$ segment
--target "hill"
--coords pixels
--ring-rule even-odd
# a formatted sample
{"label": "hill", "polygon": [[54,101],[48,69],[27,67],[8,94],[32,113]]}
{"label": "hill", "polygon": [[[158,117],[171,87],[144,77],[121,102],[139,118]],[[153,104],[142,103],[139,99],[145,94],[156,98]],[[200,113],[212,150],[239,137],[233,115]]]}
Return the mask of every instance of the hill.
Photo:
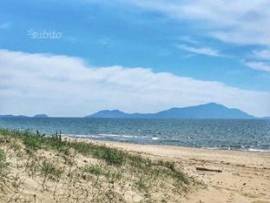
{"label": "hill", "polygon": [[[32,118],[30,116],[20,115],[15,115],[9,114],[11,115],[0,115],[0,118]],[[44,114],[37,114],[32,117],[34,118],[48,118],[48,115]]]}
{"label": "hill", "polygon": [[131,118],[154,119],[168,119],[172,118],[177,119],[251,119],[255,117],[244,112],[238,109],[233,108],[229,108],[225,106],[219,104],[213,103],[204,104],[200,105],[181,108],[173,108],[155,113],[126,113],[119,110],[106,110],[100,111],[91,115],[85,117],[92,118]]}
{"label": "hill", "polygon": [[38,114],[33,116],[35,118],[48,118],[48,115],[44,114]]}

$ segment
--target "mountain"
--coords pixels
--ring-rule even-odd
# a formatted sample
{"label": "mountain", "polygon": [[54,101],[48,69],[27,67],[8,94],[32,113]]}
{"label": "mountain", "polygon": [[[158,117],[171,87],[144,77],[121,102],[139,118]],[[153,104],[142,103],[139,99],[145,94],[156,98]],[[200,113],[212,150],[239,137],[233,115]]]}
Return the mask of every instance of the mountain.
{"label": "mountain", "polygon": [[255,118],[252,116],[247,114],[247,113],[240,111],[242,110],[232,108],[228,108],[222,105],[214,103],[207,103],[209,104],[205,104],[196,106],[181,108],[174,108],[157,113],[158,117],[161,118],[187,118],[208,119],[212,119],[216,118],[227,119],[242,119]]}
{"label": "mountain", "polygon": [[[32,118],[30,116],[20,115],[0,115],[0,118]],[[45,114],[36,114],[38,115],[34,115],[33,118],[46,118],[49,116]]]}
{"label": "mountain", "polygon": [[44,114],[38,114],[33,116],[35,118],[48,118],[48,115]]}
{"label": "mountain", "polygon": [[87,116],[86,117],[104,118],[130,118],[132,117],[131,114],[126,113],[118,110],[103,110],[101,111],[100,111],[94,114]]}
{"label": "mountain", "polygon": [[0,115],[0,118],[27,118],[27,116],[21,115]]}
{"label": "mountain", "polygon": [[232,108],[228,108],[222,105],[214,103],[207,103],[209,104],[204,104],[196,106],[187,107],[181,108],[173,108],[155,113],[143,113],[145,114],[137,113],[133,113],[131,114],[123,112],[119,110],[104,110],[85,117],[90,118],[132,118],[155,119],[171,119],[169,118],[178,119],[251,119],[255,117],[244,112],[238,109]]}

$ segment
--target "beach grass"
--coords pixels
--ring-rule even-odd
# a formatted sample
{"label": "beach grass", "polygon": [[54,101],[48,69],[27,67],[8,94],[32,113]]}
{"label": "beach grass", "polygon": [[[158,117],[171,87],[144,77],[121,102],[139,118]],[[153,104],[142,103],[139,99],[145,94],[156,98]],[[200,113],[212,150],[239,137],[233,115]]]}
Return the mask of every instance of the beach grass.
{"label": "beach grass", "polygon": [[6,157],[5,153],[1,148],[0,150],[0,176],[3,175],[4,171],[6,167]]}
{"label": "beach grass", "polygon": [[[5,176],[6,185],[0,184],[0,190],[5,191],[5,188],[12,188],[10,192],[0,196],[0,200],[5,201],[13,201],[13,194],[16,193],[18,198],[26,201],[31,201],[34,199],[46,202],[55,201],[63,202],[68,201],[115,202],[137,202],[174,201],[179,197],[184,195],[195,182],[184,174],[177,163],[163,160],[154,160],[147,156],[129,152],[95,143],[68,139],[62,137],[61,133],[56,133],[52,135],[41,134],[38,130],[37,132],[16,130],[0,129],[0,173],[7,169],[7,161],[9,164],[8,170],[10,175]],[[23,185],[29,185],[31,183],[34,187],[25,189]],[[19,182],[19,186],[13,187],[14,181]],[[61,188],[58,192],[56,188]],[[18,176],[23,178],[14,178]]]}

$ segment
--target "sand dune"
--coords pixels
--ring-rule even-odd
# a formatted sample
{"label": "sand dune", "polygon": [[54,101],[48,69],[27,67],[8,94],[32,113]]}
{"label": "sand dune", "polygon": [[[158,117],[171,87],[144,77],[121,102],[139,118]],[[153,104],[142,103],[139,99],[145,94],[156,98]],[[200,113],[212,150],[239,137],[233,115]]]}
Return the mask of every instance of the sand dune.
{"label": "sand dune", "polygon": [[96,141],[87,139],[63,137],[59,135],[48,137],[28,132],[2,130],[0,132],[0,202],[103,202],[155,202],[214,203],[232,202],[239,203],[265,203],[270,202],[270,153],[211,150],[168,146],[142,145],[116,142]]}
{"label": "sand dune", "polygon": [[[104,143],[109,146],[120,148],[124,150],[142,153],[153,158],[161,158],[167,160],[172,160],[180,163],[187,174],[203,182],[205,186],[190,193],[183,199],[178,202],[229,202],[243,203],[247,202],[258,203],[263,203],[270,202],[270,153],[256,152],[225,151],[219,150],[212,150],[191,148],[167,146],[145,145],[130,144],[113,142],[99,142],[97,143]],[[218,169],[222,171],[221,173],[214,172],[200,171],[196,170],[197,167],[203,167],[209,169]]]}

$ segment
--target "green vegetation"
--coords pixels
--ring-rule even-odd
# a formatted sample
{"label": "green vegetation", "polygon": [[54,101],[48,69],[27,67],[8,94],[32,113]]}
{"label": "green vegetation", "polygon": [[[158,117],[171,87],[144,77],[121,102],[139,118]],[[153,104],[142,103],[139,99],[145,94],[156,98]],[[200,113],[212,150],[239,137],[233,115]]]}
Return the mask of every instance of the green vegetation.
{"label": "green vegetation", "polygon": [[1,148],[0,151],[0,163],[3,163],[5,160],[5,154],[3,150]]}
{"label": "green vegetation", "polygon": [[[172,188],[180,194],[186,191],[187,187],[191,184],[192,180],[181,171],[176,163],[159,160],[153,160],[147,157],[103,145],[80,141],[70,141],[66,138],[63,138],[58,132],[50,136],[37,132],[14,130],[0,129],[0,147],[6,147],[15,153],[19,160],[16,166],[19,168],[24,167],[24,169],[31,178],[40,177],[42,180],[42,191],[49,191],[51,187],[52,182],[61,184],[61,189],[66,185],[67,189],[63,189],[68,193],[66,198],[70,198],[78,188],[81,193],[78,192],[77,198],[86,198],[81,200],[89,199],[94,202],[103,202],[110,201],[114,202],[123,201],[125,190],[134,190],[143,197],[144,201],[149,201],[154,198],[150,195],[154,191],[163,191],[163,198],[167,199],[165,190],[171,190]],[[0,173],[6,166],[6,156],[3,150],[0,148]],[[20,163],[23,158],[27,161]],[[57,196],[56,191],[53,195]],[[17,185],[21,185],[20,181]]]}
{"label": "green vegetation", "polygon": [[125,153],[119,150],[111,148],[104,146],[100,146],[89,143],[81,142],[71,142],[63,141],[61,134],[56,133],[51,136],[45,136],[44,134],[40,134],[38,131],[35,133],[28,131],[9,130],[5,129],[0,129],[0,134],[6,136],[11,136],[22,139],[27,149],[31,151],[41,149],[54,149],[60,151],[64,151],[71,148],[75,149],[78,152],[84,155],[91,155],[96,158],[105,160],[109,164],[122,165],[125,160]]}
{"label": "green vegetation", "polygon": [[54,166],[54,164],[45,160],[46,161],[43,161],[41,166],[40,169],[42,175],[46,178],[48,178],[52,180],[58,180],[63,172],[63,171]]}
{"label": "green vegetation", "polygon": [[96,164],[95,165],[85,166],[83,169],[84,172],[96,175],[98,176],[103,175],[107,175],[107,174],[100,165]]}
{"label": "green vegetation", "polygon": [[6,157],[4,152],[1,148],[0,151],[0,176],[3,175],[6,165]]}
{"label": "green vegetation", "polygon": [[76,142],[78,143],[67,143],[68,146],[73,148],[78,152],[84,155],[91,155],[96,158],[105,160],[108,164],[121,165],[125,162],[126,157],[126,153],[125,153],[122,151],[104,146],[95,145],[90,143],[80,142]]}
{"label": "green vegetation", "polygon": [[25,145],[28,150],[47,149],[52,149],[60,151],[65,151],[68,149],[72,148],[78,152],[86,156],[93,156],[94,158],[101,159],[105,161],[109,164],[116,165],[122,165],[127,163],[134,167],[138,168],[143,169],[147,172],[155,173],[159,174],[161,172],[173,177],[180,181],[182,181],[187,184],[188,181],[182,172],[175,169],[175,165],[173,162],[169,162],[159,161],[156,163],[152,161],[148,158],[143,157],[139,155],[130,154],[120,150],[102,145],[96,145],[91,143],[81,142],[70,142],[63,140],[61,134],[56,133],[50,136],[45,136],[44,134],[40,134],[38,131],[35,133],[28,131],[9,130],[5,129],[0,129],[0,134],[5,135],[10,135],[22,139]]}

